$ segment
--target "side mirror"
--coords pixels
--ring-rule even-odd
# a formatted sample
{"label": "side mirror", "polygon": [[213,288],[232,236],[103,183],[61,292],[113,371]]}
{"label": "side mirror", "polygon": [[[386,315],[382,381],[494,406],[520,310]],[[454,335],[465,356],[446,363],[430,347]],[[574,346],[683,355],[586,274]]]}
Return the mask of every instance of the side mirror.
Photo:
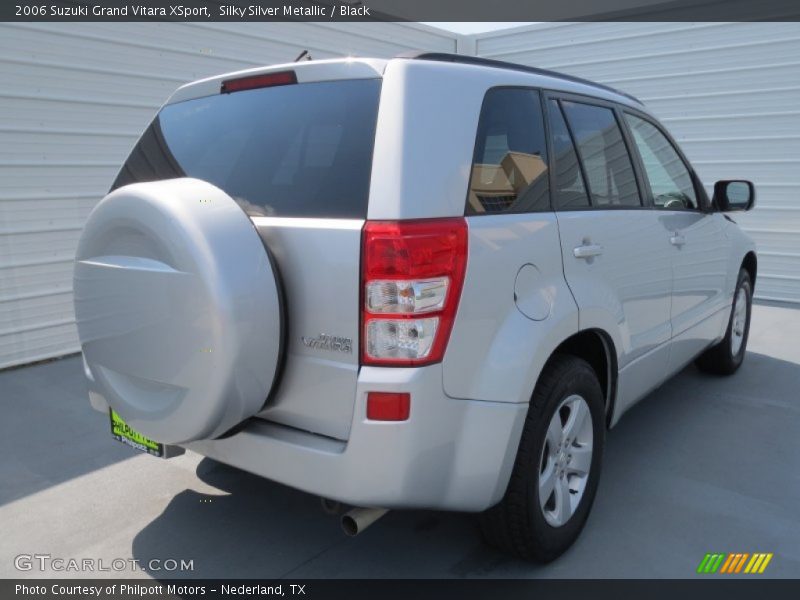
{"label": "side mirror", "polygon": [[744,180],[723,180],[715,183],[713,199],[713,204],[720,212],[749,211],[755,206],[755,188],[752,182]]}

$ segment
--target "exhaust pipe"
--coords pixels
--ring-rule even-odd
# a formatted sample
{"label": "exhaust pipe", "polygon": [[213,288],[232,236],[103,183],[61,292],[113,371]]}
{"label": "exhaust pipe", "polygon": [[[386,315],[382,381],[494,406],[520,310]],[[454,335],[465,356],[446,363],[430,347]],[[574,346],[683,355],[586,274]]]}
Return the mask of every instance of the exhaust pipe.
{"label": "exhaust pipe", "polygon": [[338,516],[342,512],[343,508],[342,504],[337,501],[325,498],[321,498],[321,505],[322,509],[326,514],[334,516]]}
{"label": "exhaust pipe", "polygon": [[355,536],[362,532],[376,521],[387,513],[389,509],[375,508],[354,508],[342,516],[341,524],[345,534],[351,537]]}

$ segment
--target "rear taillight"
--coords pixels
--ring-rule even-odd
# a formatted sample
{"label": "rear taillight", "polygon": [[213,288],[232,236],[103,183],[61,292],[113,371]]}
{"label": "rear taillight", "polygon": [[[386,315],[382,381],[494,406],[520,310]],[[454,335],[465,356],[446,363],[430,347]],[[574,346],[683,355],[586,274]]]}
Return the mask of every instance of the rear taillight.
{"label": "rear taillight", "polygon": [[402,366],[417,366],[441,361],[448,342],[463,284],[467,255],[467,226],[464,218],[449,218],[398,222],[367,221],[363,234],[362,281],[362,324],[361,363],[367,365]]}
{"label": "rear taillight", "polygon": [[296,75],[294,71],[282,71],[280,72],[268,73],[264,74],[247,76],[222,82],[220,92],[223,93],[229,93],[260,88],[288,85],[297,83]]}

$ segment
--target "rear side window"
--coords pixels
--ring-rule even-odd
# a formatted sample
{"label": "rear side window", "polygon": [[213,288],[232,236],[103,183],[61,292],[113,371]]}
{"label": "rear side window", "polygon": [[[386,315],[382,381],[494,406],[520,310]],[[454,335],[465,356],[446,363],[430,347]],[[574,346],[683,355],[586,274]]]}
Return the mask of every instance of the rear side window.
{"label": "rear side window", "polygon": [[589,208],[590,204],[585,184],[574,145],[557,100],[549,100],[548,109],[552,142],[555,177],[554,203],[556,210]]}
{"label": "rear side window", "polygon": [[562,105],[582,161],[593,207],[638,207],[642,205],[631,160],[620,129],[613,111],[604,107],[562,100]]}
{"label": "rear side window", "polygon": [[193,177],[207,181],[223,189],[252,216],[366,218],[372,157],[380,90],[380,80],[347,80],[270,87],[204,97],[165,106],[146,131],[128,159],[112,188],[132,183],[182,177]]}
{"label": "rear side window", "polygon": [[485,97],[480,117],[473,160],[466,214],[471,215],[506,213],[524,213],[550,210],[546,145],[540,94],[534,90],[515,88],[496,88],[488,91]]}

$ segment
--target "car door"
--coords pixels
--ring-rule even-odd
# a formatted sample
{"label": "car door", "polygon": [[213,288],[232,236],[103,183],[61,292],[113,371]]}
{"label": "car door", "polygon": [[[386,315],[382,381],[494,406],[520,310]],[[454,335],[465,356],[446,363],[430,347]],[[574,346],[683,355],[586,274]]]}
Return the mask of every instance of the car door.
{"label": "car door", "polygon": [[548,110],[555,165],[552,186],[560,233],[565,277],[579,307],[580,329],[599,328],[614,336],[619,371],[617,415],[664,379],[667,373],[668,343],[671,335],[670,304],[672,282],[669,237],[658,214],[645,203],[619,119],[620,115],[612,105],[598,101],[563,96],[548,98]]}
{"label": "car door", "polygon": [[703,203],[707,201],[694,176],[688,163],[668,136],[646,115],[625,111],[624,119],[629,129],[645,177],[646,189],[660,220],[669,231],[673,279],[671,318],[673,338],[669,370],[674,371],[682,367],[721,333],[727,316],[725,310],[730,300],[725,293],[730,242],[726,234],[722,214],[705,211]]}

